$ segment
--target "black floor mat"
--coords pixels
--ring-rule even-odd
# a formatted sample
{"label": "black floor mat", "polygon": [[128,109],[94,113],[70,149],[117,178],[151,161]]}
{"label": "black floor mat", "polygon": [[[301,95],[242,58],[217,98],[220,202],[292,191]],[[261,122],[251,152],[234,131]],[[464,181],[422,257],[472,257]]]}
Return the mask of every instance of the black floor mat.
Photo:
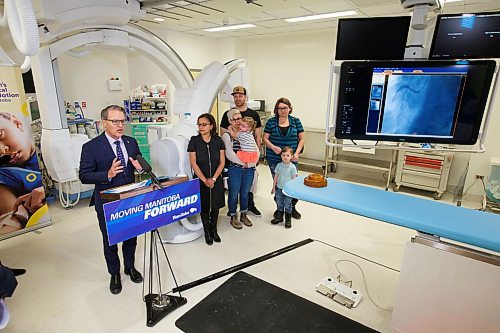
{"label": "black floor mat", "polygon": [[176,321],[176,326],[187,333],[207,333],[214,332],[221,333],[226,332],[230,333],[243,332],[313,332],[344,333],[372,333],[376,331],[287,291],[248,274],[240,271],[215,290]]}

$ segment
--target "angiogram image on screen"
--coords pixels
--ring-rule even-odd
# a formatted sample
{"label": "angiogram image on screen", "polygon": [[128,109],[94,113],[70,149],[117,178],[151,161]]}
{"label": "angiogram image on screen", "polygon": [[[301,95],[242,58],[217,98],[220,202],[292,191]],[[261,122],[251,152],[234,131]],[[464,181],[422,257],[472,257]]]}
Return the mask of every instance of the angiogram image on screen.
{"label": "angiogram image on screen", "polygon": [[371,92],[371,98],[374,99],[380,99],[382,97],[382,93],[383,87],[382,85],[372,85]]}
{"label": "angiogram image on screen", "polygon": [[380,133],[389,135],[452,137],[456,118],[458,96],[461,92],[463,76],[455,74],[451,75],[434,74],[430,75],[416,75],[390,75],[387,81],[382,123]]}

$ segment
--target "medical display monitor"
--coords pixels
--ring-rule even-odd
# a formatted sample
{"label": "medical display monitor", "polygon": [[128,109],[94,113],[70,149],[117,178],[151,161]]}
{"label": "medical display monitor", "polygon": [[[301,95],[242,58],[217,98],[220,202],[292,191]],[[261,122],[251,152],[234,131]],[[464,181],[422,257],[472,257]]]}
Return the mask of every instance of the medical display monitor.
{"label": "medical display monitor", "polygon": [[338,139],[358,139],[380,141],[435,143],[474,144],[477,139],[495,67],[495,61],[484,60],[471,62],[441,61],[430,61],[352,62],[343,62],[341,68],[335,134]]}
{"label": "medical display monitor", "polygon": [[411,16],[404,16],[402,17],[359,18],[349,19],[339,19],[336,46],[335,60],[398,60],[403,59],[407,40]]}
{"label": "medical display monitor", "polygon": [[439,15],[437,20],[430,52],[429,59],[437,60],[444,59],[463,59],[486,58],[500,58],[500,12],[490,12],[488,13],[464,14],[459,14]]}

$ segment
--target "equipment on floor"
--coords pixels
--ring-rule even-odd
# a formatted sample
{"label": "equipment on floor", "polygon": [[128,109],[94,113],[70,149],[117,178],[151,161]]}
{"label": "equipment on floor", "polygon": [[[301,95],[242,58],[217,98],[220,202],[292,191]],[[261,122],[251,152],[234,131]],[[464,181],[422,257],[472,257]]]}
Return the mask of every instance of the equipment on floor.
{"label": "equipment on floor", "polygon": [[343,305],[348,308],[357,307],[363,296],[360,292],[344,284],[329,277],[323,278],[316,287],[316,291],[326,296],[331,298],[335,301]]}
{"label": "equipment on floor", "polygon": [[227,332],[314,332],[375,333],[376,331],[355,321],[274,285],[240,270],[176,321],[176,326],[184,332],[188,333],[209,331],[222,333]]}

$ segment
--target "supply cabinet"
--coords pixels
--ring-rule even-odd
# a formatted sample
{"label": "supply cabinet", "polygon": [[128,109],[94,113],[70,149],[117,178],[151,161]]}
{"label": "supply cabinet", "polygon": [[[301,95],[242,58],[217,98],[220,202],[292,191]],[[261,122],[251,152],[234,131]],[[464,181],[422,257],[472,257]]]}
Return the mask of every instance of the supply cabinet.
{"label": "supply cabinet", "polygon": [[434,199],[439,200],[446,189],[451,165],[453,157],[453,153],[432,152],[417,152],[403,150],[399,152],[396,170],[395,184],[394,191],[399,191],[400,187],[405,186],[435,192]]}
{"label": "supply cabinet", "polygon": [[167,108],[167,97],[145,97],[137,98],[131,97],[130,100],[125,100],[124,105],[126,112],[129,115],[130,121],[134,123],[139,122],[148,122],[157,121],[161,119],[163,121],[169,121],[169,114]]}
{"label": "supply cabinet", "polygon": [[143,122],[141,123],[133,123],[127,124],[126,132],[128,134],[136,139],[140,150],[143,157],[151,164],[150,153],[150,149],[148,139],[148,127],[152,125],[165,125],[168,123],[162,122]]}

